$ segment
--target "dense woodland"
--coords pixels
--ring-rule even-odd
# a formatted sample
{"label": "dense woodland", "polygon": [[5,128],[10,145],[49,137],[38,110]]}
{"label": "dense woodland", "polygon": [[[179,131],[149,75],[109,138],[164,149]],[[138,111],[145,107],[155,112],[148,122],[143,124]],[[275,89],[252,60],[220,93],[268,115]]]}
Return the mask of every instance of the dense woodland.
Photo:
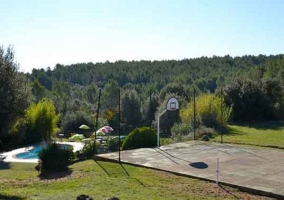
{"label": "dense woodland", "polygon": [[[85,113],[89,116],[95,115],[98,101],[98,89],[102,89],[100,113],[100,117],[108,119],[109,122],[116,117],[118,106],[118,96],[119,88],[121,88],[122,120],[129,126],[134,126],[152,124],[155,119],[155,113],[167,98],[172,95],[178,96],[182,103],[190,101],[193,96],[193,87],[199,93],[214,93],[222,88],[225,95],[227,104],[236,106],[235,111],[240,111],[241,106],[246,107],[241,101],[234,102],[238,97],[243,99],[248,96],[247,103],[251,103],[255,107],[264,105],[257,93],[268,92],[268,95],[263,94],[263,101],[269,101],[266,95],[275,96],[271,99],[273,105],[269,106],[280,106],[282,95],[282,89],[284,77],[284,55],[268,56],[261,55],[257,56],[230,57],[230,56],[221,57],[213,56],[212,58],[204,57],[193,59],[186,59],[178,61],[173,60],[163,61],[133,61],[129,62],[123,61],[99,63],[83,63],[65,66],[57,64],[53,70],[35,69],[28,76],[32,84],[32,90],[36,100],[46,97],[53,99],[59,112],[62,114],[61,127],[65,130],[64,119],[77,112],[81,112]],[[273,114],[264,113],[260,115],[257,111],[247,112],[242,113],[234,112],[231,121],[262,120],[273,120],[280,116],[272,116]],[[252,94],[243,94],[247,88]],[[280,104],[274,105],[276,100]],[[261,91],[255,91],[261,89]]]}
{"label": "dense woodland", "polygon": [[[82,124],[87,124],[94,131],[97,114],[99,112],[99,126],[108,124],[117,131],[119,101],[121,106],[121,124],[124,134],[128,134],[134,127],[143,126],[149,126],[156,127],[156,115],[163,110],[169,97],[174,96],[179,99],[181,106],[180,111],[168,112],[161,120],[161,130],[165,133],[171,134],[171,128],[177,123],[185,123],[181,118],[179,113],[189,105],[193,97],[194,88],[198,96],[208,92],[222,97],[227,107],[232,109],[228,122],[248,122],[264,120],[284,120],[284,92],[283,88],[284,80],[284,54],[267,56],[263,55],[253,56],[232,57],[228,55],[223,57],[214,56],[180,60],[148,61],[123,61],[99,63],[80,63],[66,66],[58,64],[52,69],[33,69],[31,74],[24,74],[17,72],[18,66],[13,66],[14,72],[21,76],[26,76],[30,83],[31,94],[24,100],[37,103],[44,98],[51,99],[54,103],[56,112],[60,114],[58,125],[62,133],[67,136],[71,133],[81,131],[77,128]],[[9,82],[6,72],[2,70],[0,75],[1,87]],[[5,119],[5,108],[1,108],[1,119]],[[3,88],[0,93],[3,97],[7,95]],[[1,106],[5,105],[5,97],[1,99]],[[2,135],[8,129],[1,128]],[[2,57],[5,58],[5,53],[2,48]],[[99,100],[99,90],[101,90],[100,103]],[[215,126],[208,124],[202,124],[206,126]],[[2,61],[1,69],[5,65]]]}

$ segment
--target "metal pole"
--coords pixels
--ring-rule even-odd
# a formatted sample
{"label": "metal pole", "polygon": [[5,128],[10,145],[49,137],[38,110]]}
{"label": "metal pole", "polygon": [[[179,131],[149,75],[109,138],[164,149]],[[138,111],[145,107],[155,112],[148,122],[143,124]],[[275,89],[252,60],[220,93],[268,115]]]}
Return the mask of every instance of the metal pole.
{"label": "metal pole", "polygon": [[164,114],[167,110],[166,109],[162,111],[163,112],[159,114],[158,117],[157,132],[157,148],[159,148],[159,145],[160,141],[159,143],[160,139],[160,128],[159,130],[160,125],[159,127],[160,116]]}
{"label": "metal pole", "polygon": [[219,158],[217,158],[217,164],[216,169],[217,167],[216,172],[216,183],[219,184]]}
{"label": "metal pole", "polygon": [[221,88],[221,143],[223,143],[223,92]]}
{"label": "metal pole", "polygon": [[193,126],[194,136],[194,141],[196,138],[195,134],[196,136],[196,98],[195,100],[196,96],[196,92],[194,87],[194,93],[193,97],[194,103],[193,101],[194,105],[193,103],[194,109],[193,108],[194,114],[194,122]]}
{"label": "metal pole", "polygon": [[99,92],[98,105],[97,110],[96,121],[95,136],[95,143],[96,141],[96,134],[98,126],[98,119],[99,115],[100,103],[101,92],[101,88],[99,88]]}
{"label": "metal pole", "polygon": [[[150,118],[152,110],[151,97],[152,93],[151,92],[151,88],[150,90],[150,98],[149,102],[150,100],[149,105],[149,113],[148,115]],[[151,125],[152,119],[149,119],[149,128],[151,128]]]}
{"label": "metal pole", "polygon": [[118,144],[119,152],[119,164],[121,162],[121,158],[120,157],[121,157],[120,152],[121,154],[120,149],[120,144],[121,140],[120,137],[121,131],[121,127],[120,123],[121,125],[120,111],[121,110],[120,107],[120,87],[119,90],[119,100],[118,109],[118,113],[119,117],[118,115],[119,125],[119,139],[118,137],[119,141]]}

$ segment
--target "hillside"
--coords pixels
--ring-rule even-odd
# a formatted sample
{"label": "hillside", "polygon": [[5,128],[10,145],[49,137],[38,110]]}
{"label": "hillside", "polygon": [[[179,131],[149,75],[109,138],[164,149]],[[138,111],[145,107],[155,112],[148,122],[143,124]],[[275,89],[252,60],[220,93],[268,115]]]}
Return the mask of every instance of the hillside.
{"label": "hillside", "polygon": [[[102,63],[80,63],[66,66],[57,64],[54,69],[34,69],[31,74],[27,74],[32,83],[32,90],[36,101],[45,97],[53,99],[56,105],[57,110],[61,113],[61,127],[64,131],[64,120],[71,117],[72,113],[81,111],[89,116],[89,121],[94,121],[98,100],[99,88],[102,88],[102,92],[100,108],[100,118],[107,119],[108,122],[114,121],[117,117],[118,101],[118,92],[121,87],[121,98],[128,102],[122,111],[122,120],[127,123],[126,119],[134,116],[138,116],[136,122],[128,123],[134,126],[151,124],[155,117],[155,112],[169,96],[175,94],[183,102],[189,101],[193,95],[193,87],[199,93],[208,92],[213,93],[219,88],[227,86],[240,80],[248,80],[256,82],[263,80],[276,80],[282,87],[284,75],[284,55],[265,56],[263,55],[253,56],[232,57],[228,56],[220,57],[214,56],[210,58],[204,57],[192,59],[155,61],[119,61],[112,63],[108,62]],[[151,99],[151,107],[149,103]],[[82,114],[88,121],[86,116]]]}

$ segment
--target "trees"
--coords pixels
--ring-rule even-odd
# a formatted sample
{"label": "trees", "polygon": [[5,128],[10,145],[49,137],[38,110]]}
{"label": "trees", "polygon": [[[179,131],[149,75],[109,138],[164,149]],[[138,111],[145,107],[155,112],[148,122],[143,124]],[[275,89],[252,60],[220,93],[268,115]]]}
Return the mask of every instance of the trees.
{"label": "trees", "polygon": [[99,90],[97,86],[92,84],[93,85],[89,85],[86,90],[86,97],[87,101],[91,103],[92,104],[94,104],[96,101],[98,97],[98,92]]}
{"label": "trees", "polygon": [[107,82],[106,83],[102,91],[103,94],[102,95],[103,98],[102,103],[102,107],[106,109],[110,109],[114,110],[118,107],[119,87],[118,82],[112,79]]}
{"label": "trees", "polygon": [[264,96],[264,95],[260,89],[251,81],[246,81],[238,80],[238,81],[231,83],[233,84],[229,84],[223,89],[226,104],[232,106],[232,120],[235,121],[245,121],[249,120],[250,121],[254,119],[254,117],[256,117],[260,120],[263,116],[264,112],[267,105],[267,101]]}
{"label": "trees", "polygon": [[277,82],[273,81],[265,80],[261,82],[245,81],[240,81],[229,84],[224,88],[224,93],[225,101],[228,105],[232,106],[232,121],[245,121],[247,122],[263,120],[272,120],[281,119],[283,108],[283,90],[281,86]]}
{"label": "trees", "polygon": [[44,85],[43,87],[37,79],[32,83],[32,92],[34,96],[35,101],[37,102],[44,98],[45,94],[45,90]]}
{"label": "trees", "polygon": [[49,142],[54,135],[59,130],[57,126],[59,120],[59,116],[60,115],[56,114],[55,107],[52,101],[48,99],[44,99],[42,100],[36,104],[32,104],[26,111],[26,127],[27,127],[26,131],[26,135],[27,143],[32,143],[39,142],[43,140],[47,142]]}
{"label": "trees", "polygon": [[[57,110],[61,112],[63,116],[68,112],[80,110],[84,112],[88,115],[96,113],[98,98],[98,88],[102,88],[101,102],[100,107],[100,117],[106,118],[113,126],[117,126],[118,116],[118,90],[125,91],[135,90],[140,103],[139,111],[142,111],[142,120],[139,125],[150,125],[152,120],[155,118],[154,113],[159,104],[163,101],[168,94],[173,93],[188,101],[192,99],[191,88],[195,88],[198,93],[213,93],[222,87],[227,86],[224,90],[225,94],[232,97],[225,96],[226,103],[234,109],[233,120],[250,120],[283,119],[284,107],[282,92],[284,72],[284,55],[266,56],[262,55],[256,56],[252,56],[232,57],[227,55],[223,57],[204,57],[192,59],[157,61],[123,61],[99,63],[83,63],[68,65],[63,65],[57,64],[54,70],[34,70],[29,76],[33,83],[36,79],[46,88],[44,96],[54,99]],[[157,98],[152,98],[152,104],[149,106],[149,98],[150,90],[154,93]],[[245,86],[239,80],[251,80],[254,84]],[[165,131],[170,132],[170,125],[165,120]],[[269,80],[273,78],[277,83],[269,82],[265,83],[264,78]],[[122,116],[123,120],[130,119],[131,116]],[[171,113],[172,117],[178,117],[173,113]],[[161,121],[166,116],[162,116]]]}
{"label": "trees", "polygon": [[129,125],[136,126],[140,124],[142,120],[142,116],[140,108],[141,108],[141,104],[137,93],[135,90],[127,90],[122,97],[122,109],[121,113],[122,117],[122,121],[126,123],[126,125]]}
{"label": "trees", "polygon": [[284,118],[284,89],[279,80],[267,79],[261,81],[261,88],[264,93],[265,93],[268,100],[268,107],[266,111],[266,119],[271,120],[283,120]]}
{"label": "trees", "polygon": [[64,117],[62,119],[61,128],[65,135],[69,135],[71,133],[76,133],[79,131],[79,127],[83,124],[85,124],[90,127],[90,130],[94,130],[94,119],[93,119],[88,115],[82,111],[68,111]]}
{"label": "trees", "polygon": [[0,47],[0,149],[2,149],[6,139],[10,133],[11,128],[15,123],[18,117],[24,114],[24,110],[28,107],[31,101],[31,92],[28,80],[23,73],[18,72],[18,64],[14,60],[14,53],[12,48],[8,47],[6,51],[3,47]]}

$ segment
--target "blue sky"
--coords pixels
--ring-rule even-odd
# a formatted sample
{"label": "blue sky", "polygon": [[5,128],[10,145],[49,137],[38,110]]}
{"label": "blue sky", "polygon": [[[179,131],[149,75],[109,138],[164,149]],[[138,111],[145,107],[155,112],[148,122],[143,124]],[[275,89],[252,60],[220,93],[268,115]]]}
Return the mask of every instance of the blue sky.
{"label": "blue sky", "polygon": [[284,53],[284,0],[171,0],[128,0],[107,0],[103,1],[89,0],[24,0],[18,0],[8,1],[0,0],[0,22],[1,26],[0,37],[0,45],[4,46],[13,45],[15,53],[16,60],[20,65],[20,71],[29,72],[34,68],[54,67],[57,63],[64,64],[69,64],[81,62],[100,62],[122,60],[165,60],[191,58],[216,55],[220,56],[229,55],[234,56],[267,54],[267,55]]}

